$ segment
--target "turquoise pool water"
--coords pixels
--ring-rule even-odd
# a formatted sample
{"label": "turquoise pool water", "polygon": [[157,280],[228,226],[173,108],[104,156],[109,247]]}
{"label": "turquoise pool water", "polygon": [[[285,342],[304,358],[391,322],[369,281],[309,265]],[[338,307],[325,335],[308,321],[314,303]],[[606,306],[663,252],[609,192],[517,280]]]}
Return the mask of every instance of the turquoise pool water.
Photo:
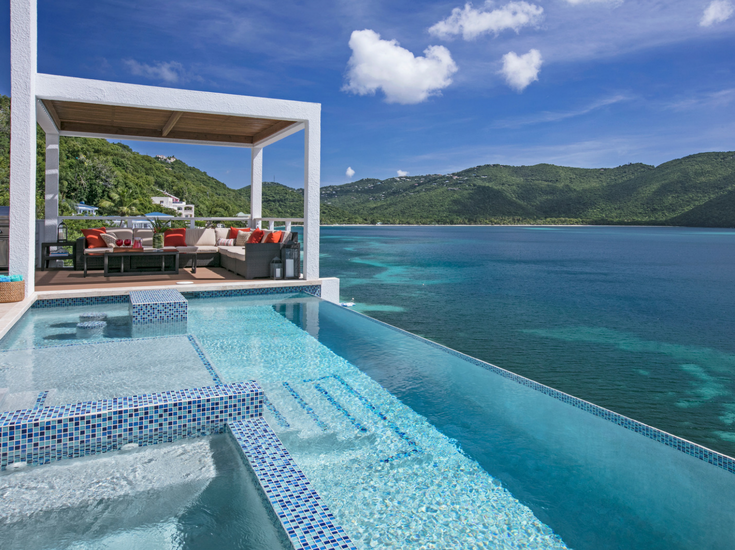
{"label": "turquoise pool water", "polygon": [[170,550],[184,548],[214,550],[227,548],[284,550],[292,548],[259,492],[256,482],[244,468],[238,451],[227,436],[219,435],[61,462],[42,467],[0,473],[0,545],[4,550],[93,549],[120,550]]}
{"label": "turquoise pool water", "polygon": [[[306,295],[252,298],[190,299],[188,330],[224,381],[257,379],[268,395],[266,418],[359,548],[569,548],[586,549],[729,548],[735,537],[735,475],[701,461],[503,377],[451,353],[345,309]],[[33,357],[44,357],[44,368],[51,370],[76,368],[74,352],[61,352],[55,365],[48,352],[72,347],[48,347],[80,313],[91,310],[115,312],[118,305],[31,311],[2,343],[5,353],[27,353],[34,369]],[[135,340],[122,329],[102,337],[106,344],[89,342],[90,346],[123,345],[138,341],[157,342],[156,363],[172,366],[189,352],[181,334],[155,335],[150,340]],[[105,358],[101,358],[98,370],[105,370]]]}

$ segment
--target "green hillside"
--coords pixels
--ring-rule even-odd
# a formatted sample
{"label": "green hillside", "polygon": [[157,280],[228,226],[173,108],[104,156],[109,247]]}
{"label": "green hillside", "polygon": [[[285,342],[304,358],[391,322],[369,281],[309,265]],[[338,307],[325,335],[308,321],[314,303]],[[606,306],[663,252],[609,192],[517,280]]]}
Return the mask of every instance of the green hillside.
{"label": "green hillside", "polygon": [[484,165],[447,175],[433,175],[392,178],[385,180],[366,179],[343,185],[322,188],[322,203],[334,206],[374,223],[436,223],[440,224],[535,223],[646,224],[735,227],[735,154],[731,152],[698,154],[665,163],[657,167],[640,164],[630,164],[614,168],[586,169],[563,167],[545,164],[518,167],[498,165]]}
{"label": "green hillside", "polygon": [[[665,163],[657,167],[641,164],[629,164],[614,168],[582,169],[543,164],[527,166],[482,165],[448,175],[431,175],[389,178],[385,180],[365,179],[343,185],[323,187],[321,191],[322,223],[474,224],[527,223],[645,224],[714,227],[735,227],[735,152],[697,154]],[[162,209],[149,200],[165,191],[195,205],[196,216],[232,216],[250,210],[250,186],[234,190],[202,171],[179,160],[169,162],[137,153],[125,145],[98,139],[63,137],[60,146],[60,185],[62,214],[72,214],[72,204],[80,201],[98,206],[102,215],[134,215]],[[275,183],[263,182],[263,217],[303,217],[303,191]],[[0,205],[7,205],[9,198],[9,131],[10,99],[0,95]],[[43,218],[44,136],[39,127],[37,145],[37,213]]]}

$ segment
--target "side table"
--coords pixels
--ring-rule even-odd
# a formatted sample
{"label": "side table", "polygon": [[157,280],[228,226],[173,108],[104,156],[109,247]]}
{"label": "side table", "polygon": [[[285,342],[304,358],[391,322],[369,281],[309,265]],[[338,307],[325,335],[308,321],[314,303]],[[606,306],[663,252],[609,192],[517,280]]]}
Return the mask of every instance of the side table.
{"label": "side table", "polygon": [[[41,270],[45,271],[55,269],[70,269],[66,267],[59,267],[49,268],[49,262],[53,260],[62,260],[71,259],[73,262],[73,269],[76,270],[76,241],[63,241],[59,242],[41,242]],[[50,247],[55,247],[66,250],[63,254],[57,252],[52,254],[50,252]],[[71,252],[68,252],[67,248],[71,248]]]}

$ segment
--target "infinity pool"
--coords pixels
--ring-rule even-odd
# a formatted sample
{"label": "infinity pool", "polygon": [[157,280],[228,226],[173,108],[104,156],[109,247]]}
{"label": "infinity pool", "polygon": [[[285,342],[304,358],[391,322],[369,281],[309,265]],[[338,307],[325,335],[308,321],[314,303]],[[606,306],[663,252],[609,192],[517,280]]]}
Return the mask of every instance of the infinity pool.
{"label": "infinity pool", "polygon": [[[359,548],[693,548],[730,548],[735,537],[735,474],[621,425],[621,420],[589,413],[579,402],[542,389],[481,363],[345,309],[306,295],[198,299],[190,294],[188,326],[146,333],[135,332],[126,319],[127,304],[30,310],[0,345],[0,387],[9,388],[0,404],[31,406],[43,395],[57,403],[216,383],[257,380],[266,392],[266,419]],[[106,312],[109,320],[106,332],[93,338],[79,338],[74,324],[84,312]]]}

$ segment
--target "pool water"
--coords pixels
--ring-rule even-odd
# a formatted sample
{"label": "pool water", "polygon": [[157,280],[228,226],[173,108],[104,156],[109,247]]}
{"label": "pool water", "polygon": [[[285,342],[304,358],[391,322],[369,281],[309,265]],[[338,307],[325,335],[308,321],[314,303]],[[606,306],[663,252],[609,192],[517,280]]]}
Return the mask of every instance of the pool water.
{"label": "pool water", "polygon": [[50,549],[120,549],[141,548],[157,550],[186,548],[207,549],[235,548],[268,549],[291,548],[283,533],[229,437],[221,435],[183,441],[61,462],[38,468],[28,467],[0,474],[0,542],[3,549],[35,550]]}
{"label": "pool water", "polygon": [[[223,382],[257,379],[267,394],[265,417],[358,548],[652,548],[729,548],[735,537],[735,476],[729,473],[501,376],[446,350],[345,309],[305,295],[209,299],[190,299],[187,335],[158,333],[142,341],[121,330],[90,341],[75,339],[89,347],[157,341],[156,362],[167,373],[195,342]],[[2,342],[0,347],[33,356],[48,353],[58,334],[83,311],[114,311],[119,306],[31,310]],[[81,368],[82,357],[72,353],[55,362],[52,355],[43,357],[49,371]],[[107,358],[99,358],[97,369],[103,372]]]}

